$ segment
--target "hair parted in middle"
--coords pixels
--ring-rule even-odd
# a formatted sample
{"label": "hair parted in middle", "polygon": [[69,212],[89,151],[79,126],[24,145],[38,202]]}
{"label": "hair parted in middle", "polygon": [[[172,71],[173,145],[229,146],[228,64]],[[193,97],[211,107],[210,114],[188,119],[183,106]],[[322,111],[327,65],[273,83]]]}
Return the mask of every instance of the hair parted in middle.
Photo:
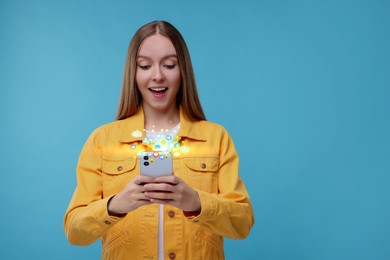
{"label": "hair parted in middle", "polygon": [[119,120],[127,118],[136,114],[142,103],[142,96],[136,84],[135,75],[136,77],[138,51],[140,46],[145,39],[153,35],[159,34],[170,39],[176,51],[181,77],[181,86],[176,98],[176,105],[181,107],[186,116],[192,121],[206,120],[199,98],[197,90],[196,83],[190,56],[187,46],[180,32],[171,24],[165,21],[155,21],[144,25],[136,31],[130,43],[126,60],[120,100],[116,119]]}

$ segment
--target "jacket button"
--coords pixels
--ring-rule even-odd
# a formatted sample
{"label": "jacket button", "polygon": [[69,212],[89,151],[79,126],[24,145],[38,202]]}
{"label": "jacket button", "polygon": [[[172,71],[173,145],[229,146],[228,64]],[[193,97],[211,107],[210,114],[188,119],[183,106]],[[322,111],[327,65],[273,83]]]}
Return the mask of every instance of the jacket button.
{"label": "jacket button", "polygon": [[111,222],[107,220],[106,219],[105,224],[110,225],[111,223]]}
{"label": "jacket button", "polygon": [[176,255],[174,252],[170,252],[172,253],[169,253],[169,259],[175,259]]}
{"label": "jacket button", "polygon": [[169,211],[168,214],[169,217],[173,218],[175,215],[174,211]]}
{"label": "jacket button", "polygon": [[118,166],[117,169],[117,171],[120,171],[124,168],[122,166]]}
{"label": "jacket button", "polygon": [[206,168],[206,164],[204,163],[203,163],[200,165],[202,169],[205,169]]}

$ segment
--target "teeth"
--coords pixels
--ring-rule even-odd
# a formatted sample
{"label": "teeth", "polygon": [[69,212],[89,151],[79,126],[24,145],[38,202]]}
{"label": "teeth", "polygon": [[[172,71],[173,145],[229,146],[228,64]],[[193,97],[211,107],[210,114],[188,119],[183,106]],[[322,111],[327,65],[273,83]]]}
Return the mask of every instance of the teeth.
{"label": "teeth", "polygon": [[151,88],[151,90],[156,91],[163,91],[167,88]]}

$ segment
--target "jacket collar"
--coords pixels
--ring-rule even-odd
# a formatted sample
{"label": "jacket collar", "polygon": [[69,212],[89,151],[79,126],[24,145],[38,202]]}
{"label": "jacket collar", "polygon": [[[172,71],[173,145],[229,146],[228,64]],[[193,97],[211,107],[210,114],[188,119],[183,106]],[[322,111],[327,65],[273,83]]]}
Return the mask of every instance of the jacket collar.
{"label": "jacket collar", "polygon": [[[136,114],[128,118],[124,119],[124,125],[119,141],[123,143],[129,143],[137,141],[142,141],[145,134],[144,125],[144,113],[141,105]],[[206,141],[207,139],[204,134],[201,128],[201,123],[198,121],[192,121],[186,116],[181,107],[180,108],[180,129],[178,133],[178,136],[192,139],[202,141]]]}

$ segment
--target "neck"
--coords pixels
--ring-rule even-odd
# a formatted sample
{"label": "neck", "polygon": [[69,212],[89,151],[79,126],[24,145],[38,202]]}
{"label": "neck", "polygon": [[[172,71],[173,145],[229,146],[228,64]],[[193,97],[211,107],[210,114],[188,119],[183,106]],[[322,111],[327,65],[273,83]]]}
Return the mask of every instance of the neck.
{"label": "neck", "polygon": [[172,128],[180,122],[180,113],[179,108],[175,107],[177,106],[172,106],[171,108],[164,110],[159,110],[153,109],[147,106],[143,106],[144,114],[144,120],[145,128],[148,129],[156,128],[157,129],[168,129]]}

